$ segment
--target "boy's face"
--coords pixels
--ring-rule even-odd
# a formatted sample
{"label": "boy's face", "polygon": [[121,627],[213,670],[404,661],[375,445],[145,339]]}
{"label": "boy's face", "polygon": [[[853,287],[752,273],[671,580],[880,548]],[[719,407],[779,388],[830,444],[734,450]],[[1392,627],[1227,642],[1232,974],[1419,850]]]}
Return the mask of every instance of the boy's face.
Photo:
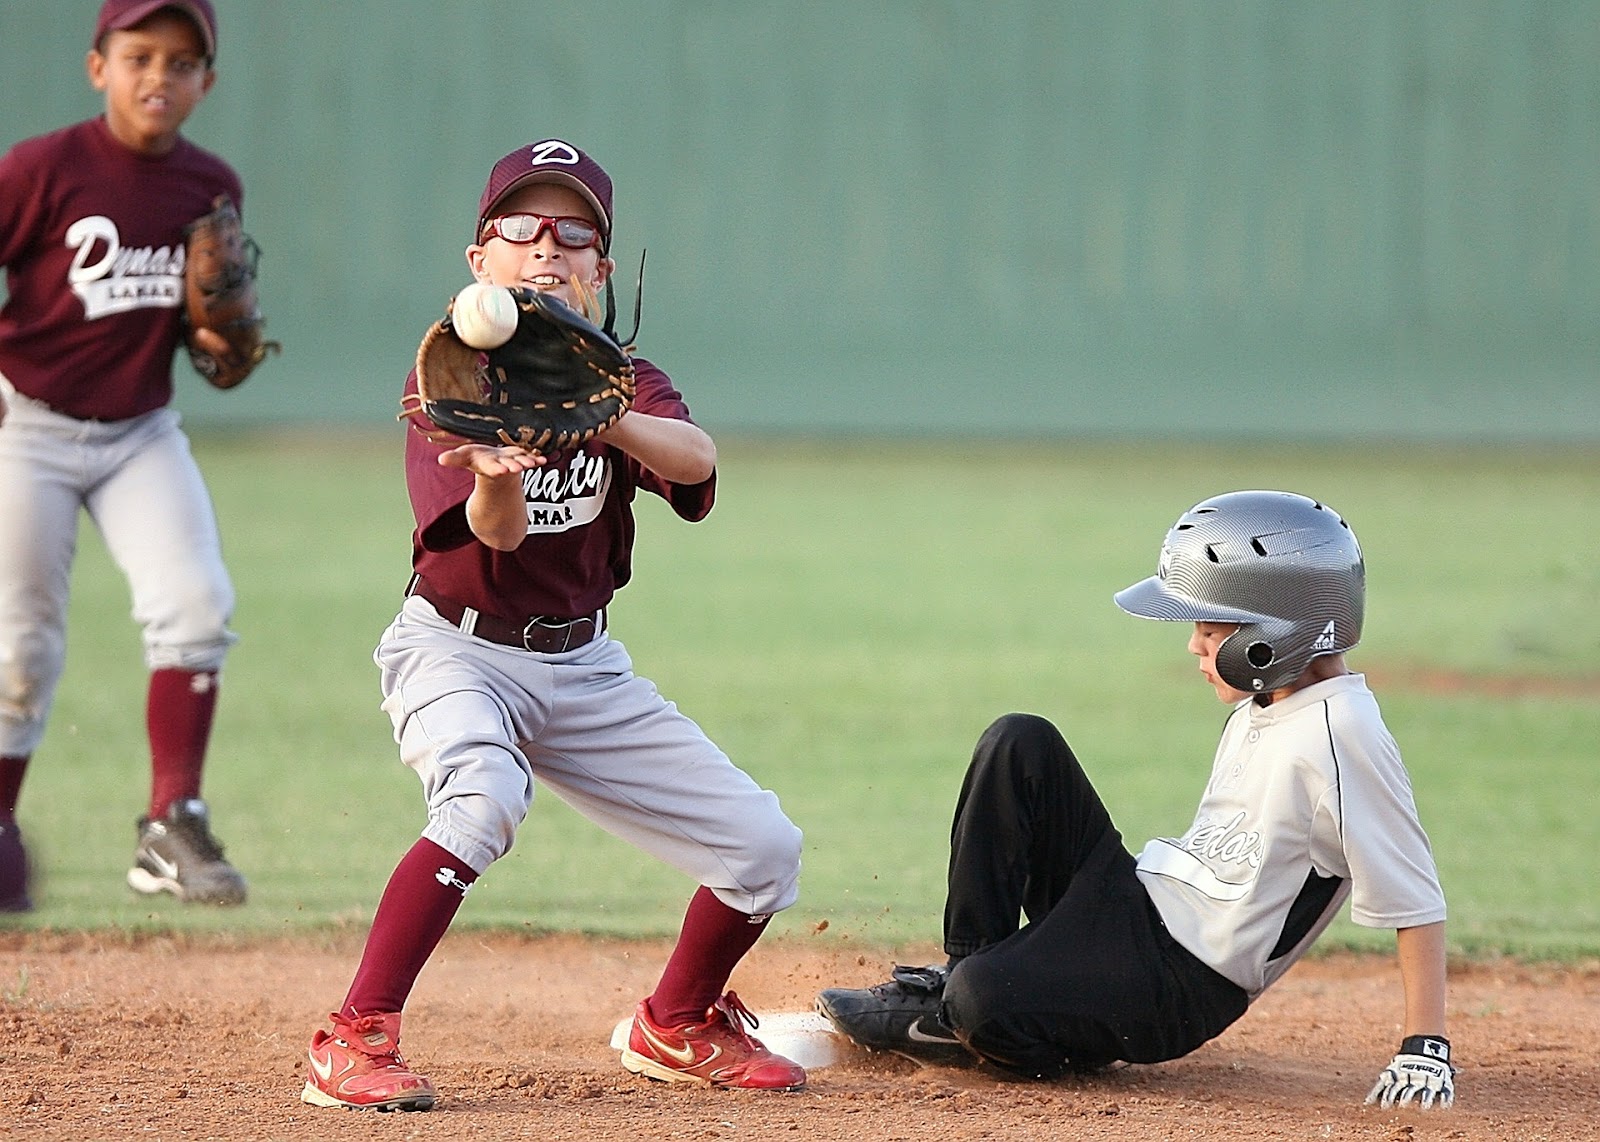
{"label": "boy's face", "polygon": [[1218,649],[1225,640],[1239,629],[1239,625],[1234,623],[1194,622],[1194,631],[1188,643],[1188,651],[1200,659],[1199,668],[1215,691],[1219,700],[1231,705],[1253,696],[1249,693],[1235,689],[1221,678],[1216,669],[1216,657]]}
{"label": "boy's face", "polygon": [[[615,264],[595,246],[575,249],[560,244],[551,226],[541,226],[533,242],[511,242],[486,229],[478,244],[467,247],[466,256],[475,279],[491,285],[530,288],[556,296],[572,308],[598,322],[600,315],[589,311],[584,294],[592,299],[600,293]],[[495,207],[494,218],[515,214],[536,214],[547,218],[574,217],[597,223],[595,212],[583,195],[573,188],[559,184],[537,183],[519,188]]]}
{"label": "boy's face", "polygon": [[164,154],[175,145],[181,126],[215,81],[215,74],[208,65],[200,31],[186,16],[164,8],[131,29],[108,32],[99,50],[90,50],[86,64],[91,85],[106,95],[106,119],[114,137],[134,151],[149,154]]}

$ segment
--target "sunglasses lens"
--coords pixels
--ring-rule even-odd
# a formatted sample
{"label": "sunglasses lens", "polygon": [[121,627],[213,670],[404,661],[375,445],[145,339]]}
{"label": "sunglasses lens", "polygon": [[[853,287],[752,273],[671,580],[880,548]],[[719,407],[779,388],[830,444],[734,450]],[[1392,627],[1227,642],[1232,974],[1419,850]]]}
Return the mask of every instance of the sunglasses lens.
{"label": "sunglasses lens", "polygon": [[527,214],[514,214],[499,217],[490,221],[489,226],[491,231],[507,241],[515,243],[531,242],[540,224],[539,216]]}
{"label": "sunglasses lens", "polygon": [[581,219],[572,217],[563,217],[554,220],[554,228],[557,240],[563,246],[574,249],[584,249],[596,244],[598,237],[597,227]]}

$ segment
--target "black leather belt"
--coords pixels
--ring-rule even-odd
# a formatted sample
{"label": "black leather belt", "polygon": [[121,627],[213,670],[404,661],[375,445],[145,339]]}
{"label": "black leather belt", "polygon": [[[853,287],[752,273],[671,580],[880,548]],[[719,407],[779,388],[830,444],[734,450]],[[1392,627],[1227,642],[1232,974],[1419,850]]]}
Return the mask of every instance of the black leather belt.
{"label": "black leather belt", "polygon": [[520,622],[480,612],[439,594],[419,577],[414,576],[406,595],[416,595],[429,603],[443,619],[468,634],[500,645],[546,654],[560,653],[586,645],[595,639],[603,628],[603,610],[599,615],[572,619],[532,616]]}

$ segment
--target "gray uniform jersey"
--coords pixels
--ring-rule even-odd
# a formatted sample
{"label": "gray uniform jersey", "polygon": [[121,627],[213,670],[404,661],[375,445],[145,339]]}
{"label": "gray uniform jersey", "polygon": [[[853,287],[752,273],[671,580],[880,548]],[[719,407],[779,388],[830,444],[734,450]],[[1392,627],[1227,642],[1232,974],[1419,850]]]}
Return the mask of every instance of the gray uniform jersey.
{"label": "gray uniform jersey", "polygon": [[1360,674],[1321,681],[1267,707],[1243,701],[1226,723],[1209,781],[1192,825],[1181,837],[1152,839],[1138,856],[1138,873],[1173,936],[1193,954],[1255,998],[1300,957],[1349,898],[1352,919],[1362,926],[1400,928],[1436,923],[1445,919],[1445,902],[1427,837],[1418,818],[1409,778],[1373,695]]}

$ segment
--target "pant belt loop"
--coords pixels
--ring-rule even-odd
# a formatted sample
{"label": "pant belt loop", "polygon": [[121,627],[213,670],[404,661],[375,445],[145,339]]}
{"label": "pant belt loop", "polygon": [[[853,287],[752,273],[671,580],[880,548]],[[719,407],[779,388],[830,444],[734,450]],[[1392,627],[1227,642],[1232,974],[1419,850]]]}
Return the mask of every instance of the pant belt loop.
{"label": "pant belt loop", "polygon": [[458,625],[459,629],[470,635],[474,635],[479,613],[476,609],[464,606],[462,617]]}

